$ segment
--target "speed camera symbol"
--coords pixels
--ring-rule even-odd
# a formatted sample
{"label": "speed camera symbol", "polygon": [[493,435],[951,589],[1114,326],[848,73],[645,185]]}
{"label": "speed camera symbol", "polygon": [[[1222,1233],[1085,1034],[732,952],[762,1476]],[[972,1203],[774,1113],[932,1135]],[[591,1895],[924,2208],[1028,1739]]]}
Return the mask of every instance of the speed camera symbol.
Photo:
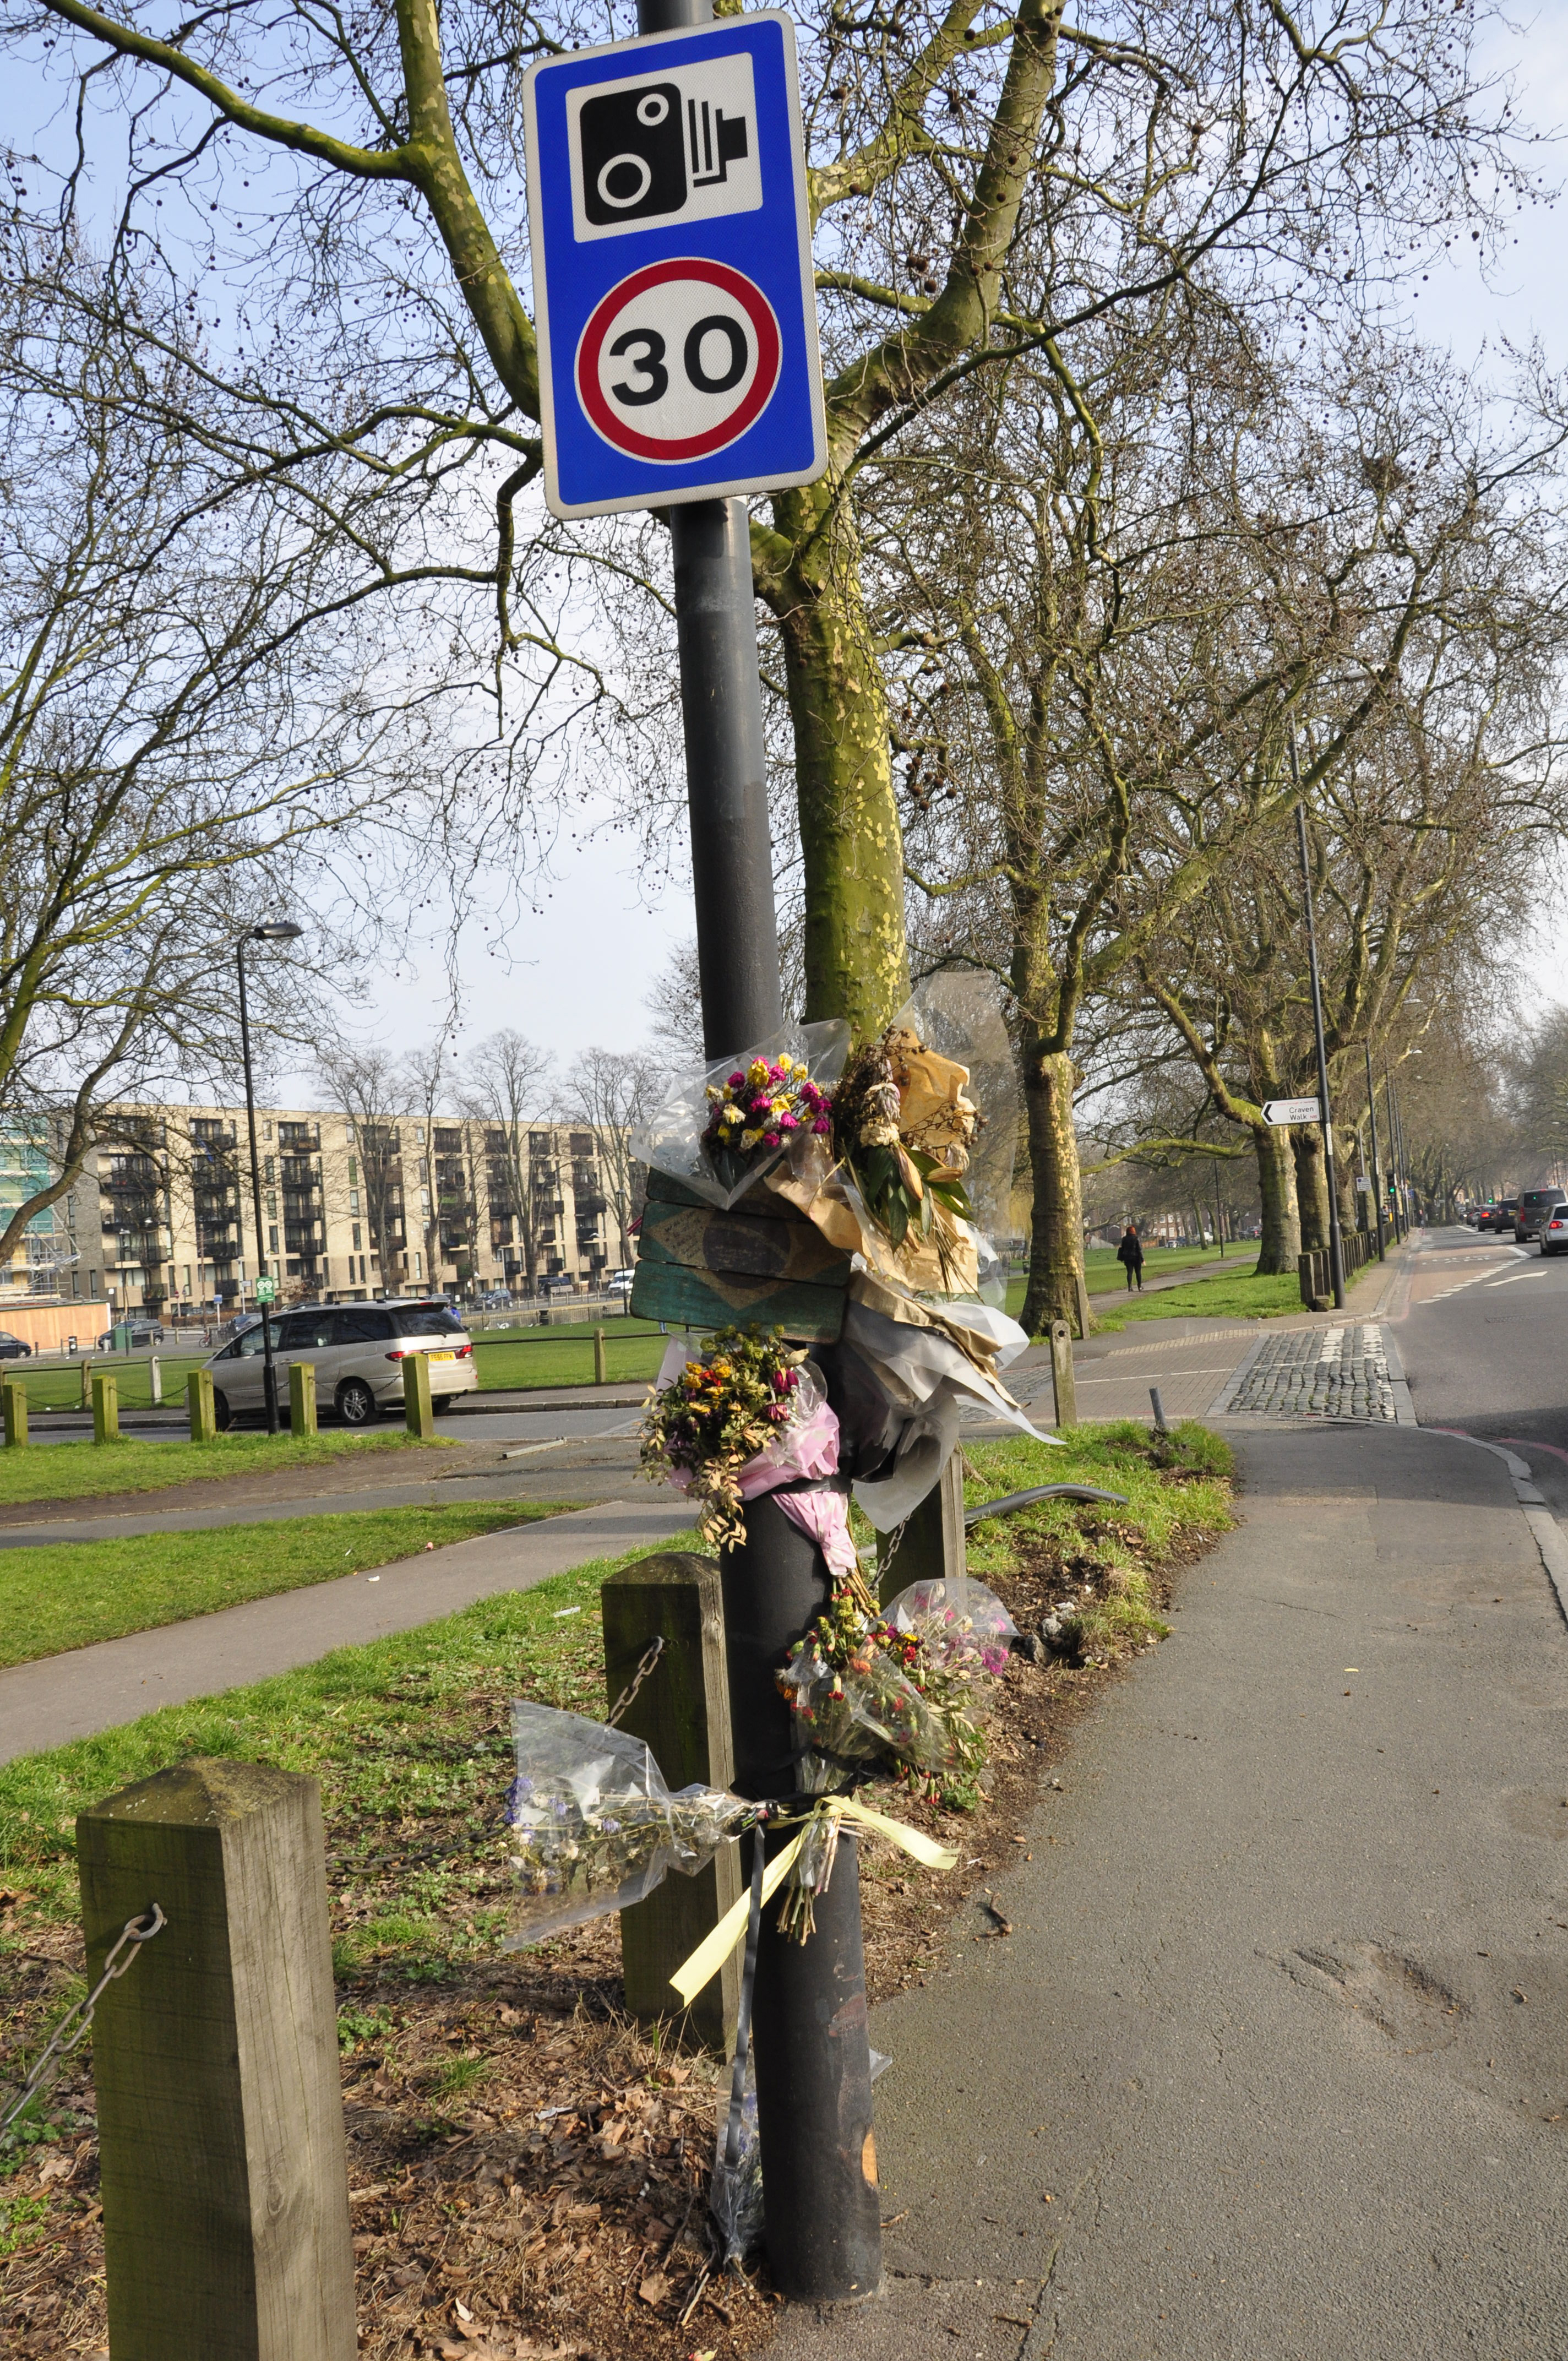
{"label": "speed camera symbol", "polygon": [[629,222],[676,213],[685,205],[687,191],[681,90],[672,82],[617,91],[584,104],[581,117],[583,201],[587,219],[598,225]]}

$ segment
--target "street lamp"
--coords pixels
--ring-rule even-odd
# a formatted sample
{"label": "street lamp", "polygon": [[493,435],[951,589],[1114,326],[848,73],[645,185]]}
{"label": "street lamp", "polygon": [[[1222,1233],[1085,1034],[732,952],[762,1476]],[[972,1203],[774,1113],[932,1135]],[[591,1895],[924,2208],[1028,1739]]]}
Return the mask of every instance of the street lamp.
{"label": "street lamp", "polygon": [[[247,928],[236,944],[239,1010],[257,1246],[258,1277],[266,1276],[265,1235],[244,959],[245,946],[247,941],[286,941],[300,939],[304,929],[291,922],[274,922]],[[276,1436],[280,1430],[276,1378],[268,1301],[258,1300],[263,1329],[264,1389],[268,1433]]]}
{"label": "street lamp", "polygon": [[1385,1211],[1375,1108],[1375,1093],[1369,1038],[1363,1046],[1365,1049],[1373,1172],[1373,1190],[1376,1224],[1376,1244],[1379,1261],[1386,1260]]}

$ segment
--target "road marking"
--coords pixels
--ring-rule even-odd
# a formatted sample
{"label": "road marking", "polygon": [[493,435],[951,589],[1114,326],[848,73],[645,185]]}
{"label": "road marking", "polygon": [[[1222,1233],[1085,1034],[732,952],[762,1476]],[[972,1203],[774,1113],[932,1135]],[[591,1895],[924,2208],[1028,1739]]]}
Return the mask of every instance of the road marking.
{"label": "road marking", "polygon": [[1494,1287],[1514,1283],[1520,1279],[1541,1275],[1541,1266],[1536,1264],[1528,1268],[1508,1275],[1503,1278],[1490,1280],[1489,1284]]}

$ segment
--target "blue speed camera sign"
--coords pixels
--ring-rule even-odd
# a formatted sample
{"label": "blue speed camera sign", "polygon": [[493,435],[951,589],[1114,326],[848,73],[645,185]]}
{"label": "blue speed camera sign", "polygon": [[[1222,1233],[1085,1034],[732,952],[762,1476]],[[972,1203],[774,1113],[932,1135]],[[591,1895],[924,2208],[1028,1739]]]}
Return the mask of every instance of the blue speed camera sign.
{"label": "blue speed camera sign", "polygon": [[557,515],[576,516],[784,487],[814,480],[826,467],[826,438],[793,28],[787,16],[771,11],[579,52],[533,66],[524,84],[531,229],[540,348],[547,501]]}

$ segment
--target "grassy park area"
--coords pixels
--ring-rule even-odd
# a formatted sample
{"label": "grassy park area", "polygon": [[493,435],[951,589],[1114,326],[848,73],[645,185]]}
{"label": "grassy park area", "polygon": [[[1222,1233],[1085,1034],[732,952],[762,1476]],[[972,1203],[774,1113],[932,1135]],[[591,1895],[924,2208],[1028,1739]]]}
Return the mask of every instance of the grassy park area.
{"label": "grassy park area", "polygon": [[1113,1333],[1133,1323],[1197,1315],[1209,1318],[1270,1318],[1299,1312],[1302,1307],[1299,1281],[1294,1274],[1256,1277],[1245,1270],[1223,1272],[1154,1294],[1124,1296],[1120,1300],[1095,1303],[1096,1328]]}
{"label": "grassy park area", "polygon": [[0,1506],[156,1491],[173,1486],[262,1475],[331,1463],[364,1454],[392,1451],[437,1452],[452,1449],[455,1439],[445,1434],[422,1443],[398,1427],[369,1433],[329,1432],[300,1438],[255,1433],[224,1434],[206,1444],[193,1444],[181,1438],[143,1440],[128,1436],[103,1447],[82,1439],[0,1452]]}
{"label": "grassy park area", "polygon": [[[333,1653],[319,1664],[209,1699],[163,1708],[125,1727],[0,1767],[0,1878],[27,1896],[0,1937],[0,1952],[25,1943],[27,1921],[70,1922],[77,1911],[73,1816],[85,1804],[189,1755],[263,1761],[322,1778],[334,1879],[356,1884],[375,1856],[372,1898],[338,1936],[341,1968],[389,1954],[415,1977],[493,1951],[504,1921],[505,1883],[494,1831],[511,1765],[506,1700],[523,1696],[597,1718],[605,1712],[599,1588],[622,1560],[595,1562],[523,1592],[499,1595],[419,1629]],[[1179,1466],[1161,1467],[1145,1428],[1121,1423],[1080,1429],[1061,1449],[1020,1440],[970,1445],[968,1496],[976,1502],[1042,1481],[1084,1480],[1128,1494],[1126,1509],[1050,1502],[970,1534],[976,1574],[1001,1573],[1027,1554],[1051,1553],[1076,1572],[1100,1567],[1106,1611],[1094,1644],[1110,1648],[1116,1617],[1150,1618],[1136,1582],[1141,1559],[1164,1557],[1188,1535],[1211,1534],[1228,1524],[1226,1447],[1201,1428],[1179,1428]],[[394,1525],[399,1514],[455,1518],[465,1511],[443,1510],[314,1521],[315,1527]]]}
{"label": "grassy park area", "polygon": [[0,1552],[0,1666],[15,1664],[378,1566],[417,1553],[559,1513],[554,1503],[469,1503],[434,1508],[403,1507],[79,1543],[41,1543]]}

